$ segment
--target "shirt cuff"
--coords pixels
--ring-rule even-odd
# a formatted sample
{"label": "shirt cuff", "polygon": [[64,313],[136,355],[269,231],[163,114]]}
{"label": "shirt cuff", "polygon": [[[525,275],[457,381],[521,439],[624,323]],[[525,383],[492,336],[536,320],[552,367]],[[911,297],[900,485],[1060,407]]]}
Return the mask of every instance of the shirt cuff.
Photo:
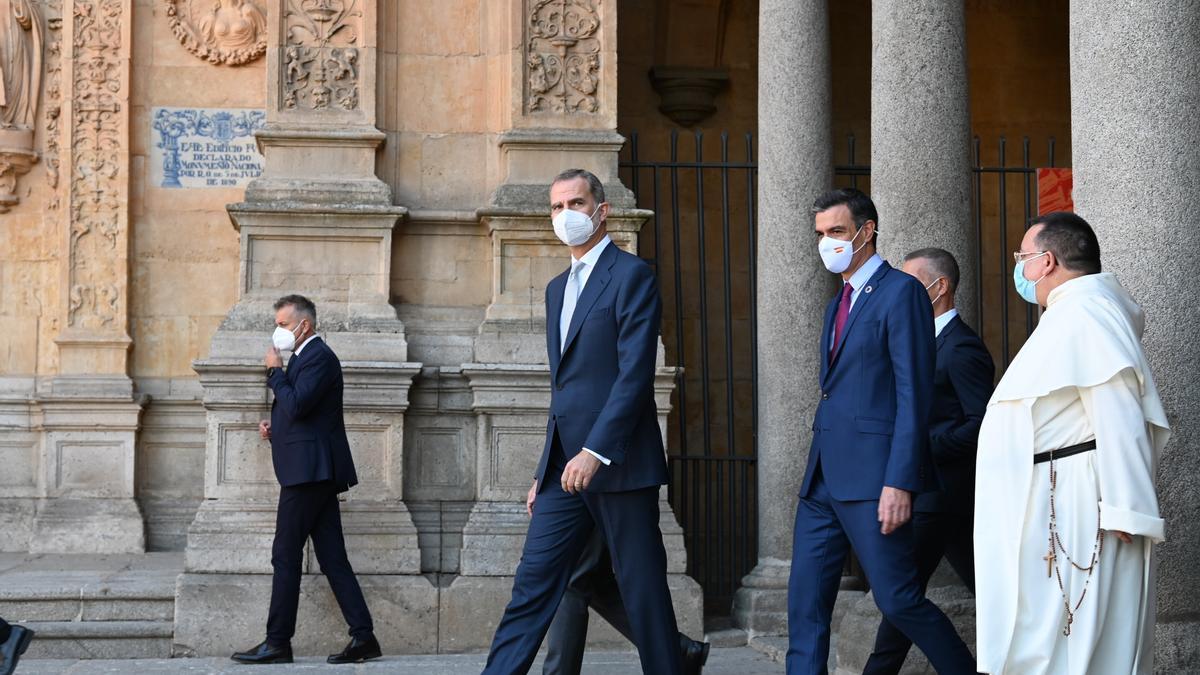
{"label": "shirt cuff", "polygon": [[595,457],[600,461],[606,466],[611,465],[611,460],[596,452],[584,447],[582,449]]}

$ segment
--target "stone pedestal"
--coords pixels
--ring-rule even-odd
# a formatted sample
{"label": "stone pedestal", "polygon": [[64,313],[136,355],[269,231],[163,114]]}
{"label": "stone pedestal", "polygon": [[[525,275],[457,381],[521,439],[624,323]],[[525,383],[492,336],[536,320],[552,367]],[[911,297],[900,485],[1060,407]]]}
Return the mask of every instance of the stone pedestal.
{"label": "stone pedestal", "polygon": [[104,399],[48,399],[41,402],[43,500],[38,508],[29,549],[35,553],[137,553],[145,550],[144,524],[140,510],[134,499],[135,440],[143,401],[118,402]]}
{"label": "stone pedestal", "polygon": [[796,234],[810,227],[806,207],[832,182],[828,9],[822,0],[764,0],[760,3],[759,114],[760,144],[757,261],[758,416],[757,439],[758,564],[745,579],[734,600],[734,614],[738,625],[754,635],[786,633],[786,593],[796,501],[811,440],[810,425],[818,398],[820,326],[824,305],[834,295],[834,276],[825,271],[811,237]]}
{"label": "stone pedestal", "polygon": [[962,0],[876,0],[872,3],[871,130],[871,195],[880,213],[879,249],[884,256],[896,267],[907,253],[933,245],[950,251],[959,263],[961,274],[955,303],[967,323],[978,327],[977,236],[971,212],[970,119],[966,64],[966,30]]}

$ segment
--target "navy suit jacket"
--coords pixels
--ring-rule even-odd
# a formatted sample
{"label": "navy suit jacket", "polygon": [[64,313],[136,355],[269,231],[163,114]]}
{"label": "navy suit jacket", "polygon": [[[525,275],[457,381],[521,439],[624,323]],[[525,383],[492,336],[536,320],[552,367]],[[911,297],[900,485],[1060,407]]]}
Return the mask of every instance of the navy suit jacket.
{"label": "navy suit jacket", "polygon": [[831,495],[839,501],[878,500],[884,485],[917,493],[933,488],[928,449],[928,421],[933,389],[935,344],[931,303],[920,281],[884,262],[862,289],[848,317],[837,353],[830,359],[830,345],[840,293],[830,302],[825,314],[821,345],[820,397],[813,425],[813,438],[801,495],[808,495],[818,462]]}
{"label": "navy suit jacket", "polygon": [[661,312],[661,301],[653,271],[644,261],[610,243],[602,252],[579,297],[569,327],[565,349],[560,353],[560,319],[568,270],[551,280],[546,289],[547,342],[552,390],[551,406],[544,447],[535,477],[543,490],[556,433],[568,461],[586,447],[611,460],[612,465],[600,467],[587,488],[589,492],[617,492],[661,485],[667,482],[667,468],[653,393]]}
{"label": "navy suit jacket", "polygon": [[939,491],[920,495],[914,503],[915,511],[950,511],[968,513],[973,509],[976,453],[980,426],[993,390],[994,362],[980,337],[956,315],[936,338],[936,363],[933,400],[930,421],[930,448],[937,477],[941,486]]}
{"label": "navy suit jacket", "polygon": [[277,369],[268,377],[268,384],[274,393],[271,418],[271,441],[274,469],[280,485],[285,487],[321,481],[331,481],[344,491],[358,482],[346,434],[343,416],[343,379],[340,360],[321,338],[314,338],[296,355],[289,360],[286,371]]}

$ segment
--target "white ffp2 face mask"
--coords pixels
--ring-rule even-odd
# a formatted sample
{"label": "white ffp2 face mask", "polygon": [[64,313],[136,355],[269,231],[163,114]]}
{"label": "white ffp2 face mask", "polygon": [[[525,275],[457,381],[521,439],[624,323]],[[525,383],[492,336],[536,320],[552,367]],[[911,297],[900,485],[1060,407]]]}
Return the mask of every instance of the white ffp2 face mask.
{"label": "white ffp2 face mask", "polygon": [[[281,326],[277,326],[272,336],[272,340],[275,347],[281,351],[290,351],[294,349],[296,341],[296,337],[293,331],[287,329]],[[296,327],[299,328],[301,324]]]}
{"label": "white ffp2 face mask", "polygon": [[578,246],[586,243],[597,230],[598,226],[593,219],[601,206],[597,205],[591,216],[569,208],[565,208],[552,219],[553,228],[556,235],[563,243],[569,246]]}
{"label": "white ffp2 face mask", "polygon": [[822,237],[818,244],[819,252],[826,268],[832,273],[839,274],[848,269],[854,256],[865,244],[857,248],[852,247],[854,241],[866,228],[859,228],[858,232],[849,240],[841,240],[826,236]]}

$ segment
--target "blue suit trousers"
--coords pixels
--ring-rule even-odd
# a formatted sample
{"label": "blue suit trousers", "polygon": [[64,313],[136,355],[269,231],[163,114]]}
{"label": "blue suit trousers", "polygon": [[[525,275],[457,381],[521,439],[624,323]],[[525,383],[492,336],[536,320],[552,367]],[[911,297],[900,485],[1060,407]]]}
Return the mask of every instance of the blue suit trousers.
{"label": "blue suit trousers", "polygon": [[875,600],[885,618],[923,651],[940,675],[958,675],[975,673],[975,661],[947,617],[925,597],[915,564],[913,527],[910,522],[885,537],[880,530],[877,500],[839,501],[831,497],[818,464],[808,495],[800,497],[795,521],[792,564],[788,595],[789,627],[789,646],[786,658],[787,675],[826,674],[832,613],[846,556],[850,547],[854,548],[871,585]]}
{"label": "blue suit trousers", "polygon": [[595,527],[601,528],[608,546],[621,597],[627,609],[630,626],[644,672],[668,675],[680,672],[677,626],[665,577],[666,556],[659,527],[658,487],[619,492],[567,494],[560,486],[561,466],[554,466],[546,475],[546,484],[537,496],[521,559],[516,572],[512,597],[498,626],[484,671],[484,675],[520,675],[529,671],[579,559]]}

